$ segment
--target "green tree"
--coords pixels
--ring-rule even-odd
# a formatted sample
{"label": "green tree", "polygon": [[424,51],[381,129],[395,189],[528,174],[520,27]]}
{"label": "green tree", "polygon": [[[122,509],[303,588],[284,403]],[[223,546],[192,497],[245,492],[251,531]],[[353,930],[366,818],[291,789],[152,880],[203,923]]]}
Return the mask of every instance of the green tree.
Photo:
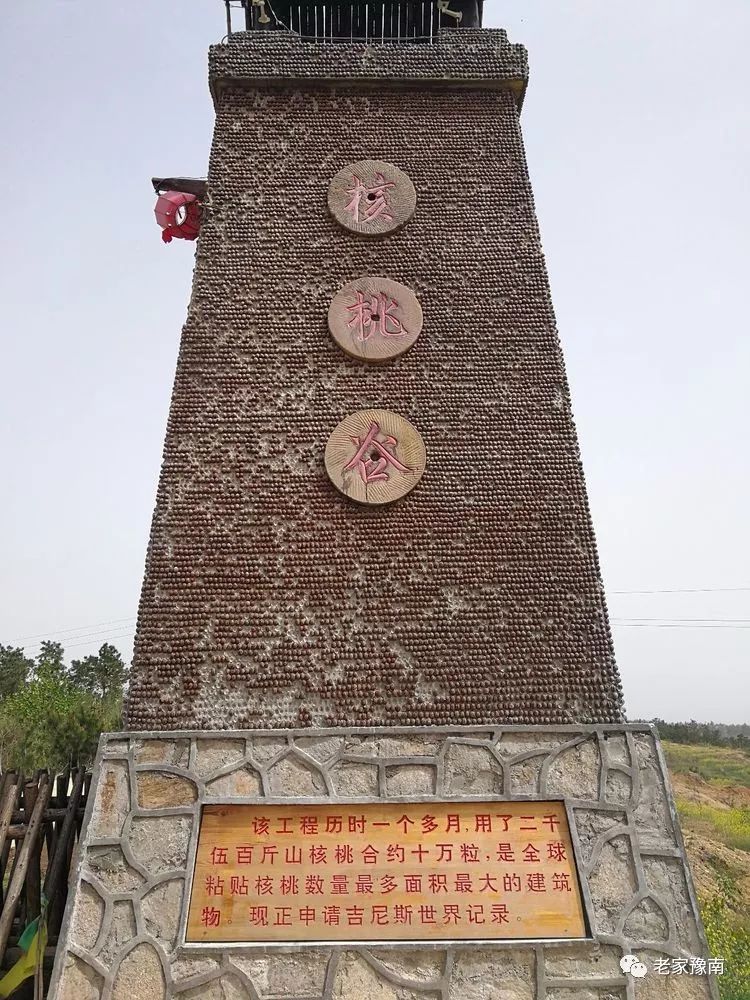
{"label": "green tree", "polygon": [[128,671],[115,647],[104,645],[97,656],[78,661],[76,671],[65,668],[63,647],[57,643],[43,643],[29,681],[17,688],[0,702],[0,744],[3,767],[14,767],[27,773],[41,767],[56,771],[69,764],[88,764],[93,760],[101,732],[120,729],[123,683]]}
{"label": "green tree", "polygon": [[75,686],[94,695],[107,702],[121,698],[123,690],[128,678],[128,670],[118,650],[109,643],[101,646],[97,655],[90,655],[80,660],[73,660],[71,664],[70,677]]}
{"label": "green tree", "polygon": [[22,648],[0,645],[0,700],[12,695],[24,685],[34,669],[34,661],[26,657]]}
{"label": "green tree", "polygon": [[34,672],[36,677],[62,678],[66,673],[64,660],[64,648],[60,643],[51,641],[42,641],[40,651],[36,658]]}

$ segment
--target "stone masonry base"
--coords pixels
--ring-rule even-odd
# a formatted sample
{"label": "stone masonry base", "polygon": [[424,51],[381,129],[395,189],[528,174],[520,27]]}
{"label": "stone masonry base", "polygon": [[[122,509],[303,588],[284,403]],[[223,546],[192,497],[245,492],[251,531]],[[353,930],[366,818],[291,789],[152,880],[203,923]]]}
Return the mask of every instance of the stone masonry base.
{"label": "stone masonry base", "polygon": [[[653,969],[657,960],[708,956],[659,742],[649,726],[606,726],[303,730],[293,731],[120,733],[102,736],[50,992],[54,1000],[494,1000],[716,1000],[716,984],[705,975],[661,975]],[[367,946],[335,945],[207,949],[181,945],[201,805],[218,801],[325,801],[519,799],[566,798],[594,937],[592,942],[513,942]],[[622,974],[618,960],[632,951],[650,968],[645,979]]]}

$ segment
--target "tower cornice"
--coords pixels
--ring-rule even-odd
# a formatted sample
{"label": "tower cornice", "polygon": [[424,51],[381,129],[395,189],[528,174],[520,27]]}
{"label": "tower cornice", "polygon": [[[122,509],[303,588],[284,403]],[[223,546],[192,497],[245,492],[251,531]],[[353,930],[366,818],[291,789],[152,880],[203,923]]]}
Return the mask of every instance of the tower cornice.
{"label": "tower cornice", "polygon": [[344,82],[368,88],[377,85],[422,84],[425,88],[436,86],[481,87],[487,89],[513,91],[520,111],[528,79],[528,57],[524,45],[510,43],[503,29],[444,29],[433,44],[410,43],[374,44],[359,42],[336,44],[306,41],[287,31],[251,31],[232,34],[225,43],[212,46],[209,53],[209,82],[215,106],[219,106],[222,90],[290,82],[314,84]]}

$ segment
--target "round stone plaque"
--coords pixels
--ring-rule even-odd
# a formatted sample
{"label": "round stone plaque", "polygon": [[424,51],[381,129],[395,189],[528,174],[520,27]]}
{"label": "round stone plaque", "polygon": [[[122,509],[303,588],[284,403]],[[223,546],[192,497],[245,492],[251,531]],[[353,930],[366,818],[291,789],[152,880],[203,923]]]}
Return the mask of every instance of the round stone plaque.
{"label": "round stone plaque", "polygon": [[387,361],[404,353],[415,343],[422,329],[423,315],[421,307],[415,295],[408,287],[384,277],[366,276],[344,286],[334,298],[328,312],[329,330],[335,342],[349,355],[358,359],[373,362]]}
{"label": "round stone plaque", "polygon": [[409,177],[397,167],[384,161],[374,160],[364,160],[349,165],[339,172],[330,184],[328,195],[329,209],[336,220],[348,230],[370,237],[382,236],[403,226],[412,216],[416,207],[416,191]]}
{"label": "round stone plaque", "polygon": [[338,490],[353,500],[370,505],[388,504],[404,496],[418,483],[424,471],[426,459],[425,447],[421,436],[411,423],[402,416],[387,410],[371,409],[353,413],[340,422],[329,437],[325,452],[325,465],[329,477]]}

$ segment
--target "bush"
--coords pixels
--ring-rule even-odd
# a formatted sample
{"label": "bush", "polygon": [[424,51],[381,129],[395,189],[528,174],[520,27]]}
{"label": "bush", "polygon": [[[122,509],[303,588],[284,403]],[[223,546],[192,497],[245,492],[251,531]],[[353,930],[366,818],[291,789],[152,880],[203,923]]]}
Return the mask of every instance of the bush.
{"label": "bush", "polygon": [[697,803],[678,798],[677,805],[681,818],[690,821],[690,827],[698,830],[702,827],[727,846],[750,852],[750,808],[730,808],[722,809],[703,803]]}
{"label": "bush", "polygon": [[717,878],[717,893],[702,904],[701,910],[711,955],[716,958],[724,960],[724,974],[718,978],[721,1000],[748,1000],[750,996],[750,932],[746,927],[738,926],[732,912],[732,907],[737,905],[737,889],[727,876],[719,874]]}

